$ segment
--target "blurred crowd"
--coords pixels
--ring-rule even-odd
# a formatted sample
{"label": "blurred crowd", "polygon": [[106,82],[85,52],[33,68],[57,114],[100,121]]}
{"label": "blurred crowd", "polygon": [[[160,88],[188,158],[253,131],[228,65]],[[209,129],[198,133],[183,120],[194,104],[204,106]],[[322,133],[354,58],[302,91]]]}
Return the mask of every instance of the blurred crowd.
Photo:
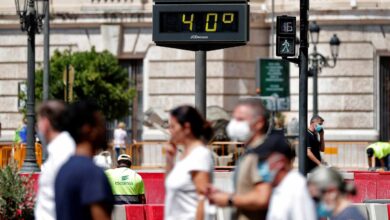
{"label": "blurred crowd", "polygon": [[[228,192],[215,186],[214,179],[214,161],[213,154],[207,146],[213,135],[212,127],[194,107],[185,105],[170,110],[169,126],[170,140],[165,149],[166,163],[164,220],[206,220],[217,219],[217,210],[228,206],[232,210],[230,219],[235,220],[314,220],[321,219],[342,220],[362,220],[366,218],[351,204],[348,197],[356,192],[352,184],[347,184],[339,171],[328,166],[321,158],[320,152],[324,150],[324,119],[319,116],[313,116],[308,127],[308,136],[306,167],[309,174],[307,179],[293,167],[296,154],[294,149],[287,140],[282,130],[274,129],[270,114],[259,98],[247,98],[239,101],[234,109],[231,119],[227,127],[227,133],[231,140],[244,142],[245,150],[236,163],[236,167],[233,175],[234,191]],[[124,148],[126,135],[125,124],[119,123],[114,132],[114,147],[116,168],[111,168],[113,163],[111,156],[107,151],[106,128],[104,117],[95,103],[87,101],[80,101],[67,105],[59,101],[46,101],[39,107],[37,124],[39,136],[47,144],[48,158],[42,166],[35,215],[36,219],[82,220],[91,219],[111,219],[114,204],[146,204],[144,183],[141,176],[132,169],[132,156],[125,154]],[[372,146],[367,149],[367,155],[374,158],[379,157],[376,146]]]}

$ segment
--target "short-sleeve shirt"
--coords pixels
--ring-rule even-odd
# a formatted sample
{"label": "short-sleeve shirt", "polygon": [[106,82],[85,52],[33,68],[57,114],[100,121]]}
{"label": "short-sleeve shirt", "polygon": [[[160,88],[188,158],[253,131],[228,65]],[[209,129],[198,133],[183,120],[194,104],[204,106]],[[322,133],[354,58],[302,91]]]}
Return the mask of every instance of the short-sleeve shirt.
{"label": "short-sleeve shirt", "polygon": [[164,210],[165,220],[194,220],[196,215],[196,211],[199,200],[195,185],[192,180],[192,172],[197,171],[206,172],[210,174],[210,180],[212,180],[213,164],[213,158],[210,150],[203,146],[198,146],[191,151],[186,157],[176,163],[174,167],[166,178],[165,183],[166,192],[165,201],[165,212]]}
{"label": "short-sleeve shirt", "polygon": [[[321,161],[321,157],[320,150],[321,145],[320,142],[317,137],[317,134],[312,132],[308,130],[307,133],[307,148],[310,149],[314,156],[320,161]],[[306,173],[310,172],[310,171],[318,166],[315,162],[313,162],[306,154]]]}
{"label": "short-sleeve shirt", "polygon": [[[265,138],[261,138],[251,145],[246,148],[248,148],[245,154],[240,158],[234,174],[235,179],[234,181],[235,189],[235,193],[240,195],[245,194],[253,190],[255,186],[263,181],[259,174],[258,169],[259,158],[257,154],[251,153],[255,148],[260,147],[263,142]],[[265,219],[266,214],[266,210],[255,210],[255,211],[240,209],[235,209],[232,214],[232,219],[243,220],[250,220],[254,219],[258,220]]]}
{"label": "short-sleeve shirt", "polygon": [[317,218],[315,211],[315,207],[312,199],[309,193],[307,188],[306,179],[300,174],[296,171],[290,171],[283,179],[278,186],[274,188],[272,194],[268,211],[267,216],[267,220],[316,220]]}
{"label": "short-sleeve shirt", "polygon": [[381,159],[385,157],[390,154],[390,143],[386,142],[377,142],[375,143],[370,145],[366,148],[372,148],[374,152],[374,156],[379,159]]}
{"label": "short-sleeve shirt", "polygon": [[103,170],[94,164],[92,158],[81,156],[72,156],[63,166],[58,173],[55,184],[55,196],[57,220],[87,220],[92,219],[90,209],[91,204],[100,203],[110,215],[113,209],[114,198],[107,178]]}
{"label": "short-sleeve shirt", "polygon": [[366,219],[356,207],[350,206],[349,206],[336,216],[334,216],[330,217],[330,220],[366,220]]}
{"label": "short-sleeve shirt", "polygon": [[107,176],[112,189],[113,193],[115,197],[116,204],[140,204],[141,200],[139,196],[145,194],[144,185],[143,179],[138,173],[131,169],[126,167],[121,167],[119,168],[106,170],[105,172]]}
{"label": "short-sleeve shirt", "polygon": [[118,128],[114,130],[114,147],[117,148],[121,147],[125,147],[125,142],[127,134],[125,130]]}

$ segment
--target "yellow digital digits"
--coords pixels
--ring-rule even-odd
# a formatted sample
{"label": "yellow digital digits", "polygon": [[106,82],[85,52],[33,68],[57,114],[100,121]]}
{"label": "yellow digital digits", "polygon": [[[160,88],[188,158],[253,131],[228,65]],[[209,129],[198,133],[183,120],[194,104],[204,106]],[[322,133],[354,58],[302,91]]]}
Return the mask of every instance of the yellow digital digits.
{"label": "yellow digital digits", "polygon": [[[217,28],[218,14],[216,13],[207,13],[206,18],[206,22],[205,31],[208,32],[215,32]],[[214,17],[214,23],[212,28],[209,28],[210,21],[210,17],[214,16],[212,17]]]}
{"label": "yellow digital digits", "polygon": [[223,20],[222,18],[223,23],[228,24],[232,23],[234,20],[234,14],[232,13],[224,13],[223,16]]}
{"label": "yellow digital digits", "polygon": [[186,14],[183,13],[182,17],[182,21],[184,24],[188,24],[189,26],[189,30],[192,31],[193,27],[194,14],[192,13],[190,17],[190,18],[189,22],[187,19],[186,21]]}
{"label": "yellow digital digits", "polygon": [[[205,31],[208,32],[215,32],[217,31],[218,13],[208,13],[206,14],[206,18]],[[189,30],[193,32],[194,13],[191,13],[189,17],[190,17],[188,21],[185,13],[183,13],[182,18],[182,23],[185,24],[189,25]],[[223,13],[222,16],[222,22],[225,24],[229,24],[233,23],[234,19],[234,13]]]}

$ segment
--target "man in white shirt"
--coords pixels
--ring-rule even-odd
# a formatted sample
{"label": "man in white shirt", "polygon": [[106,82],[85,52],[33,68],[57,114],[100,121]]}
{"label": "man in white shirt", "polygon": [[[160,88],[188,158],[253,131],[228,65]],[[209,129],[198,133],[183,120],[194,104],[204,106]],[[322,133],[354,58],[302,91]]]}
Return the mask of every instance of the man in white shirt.
{"label": "man in white shirt", "polygon": [[59,170],[63,165],[75,151],[75,143],[69,133],[65,131],[66,115],[66,107],[64,103],[60,101],[47,101],[41,105],[38,111],[38,133],[43,142],[47,143],[48,158],[42,166],[39,181],[39,188],[35,210],[35,220],[56,220],[55,205],[55,200],[54,189],[55,179]]}
{"label": "man in white shirt", "polygon": [[259,172],[265,182],[266,181],[272,184],[273,189],[269,205],[267,216],[266,220],[316,220],[316,216],[314,202],[311,197],[307,188],[306,179],[298,172],[292,169],[292,165],[295,154],[294,149],[283,149],[279,146],[274,146],[276,147],[267,153],[265,148],[263,154],[265,159],[260,159],[259,168]]}

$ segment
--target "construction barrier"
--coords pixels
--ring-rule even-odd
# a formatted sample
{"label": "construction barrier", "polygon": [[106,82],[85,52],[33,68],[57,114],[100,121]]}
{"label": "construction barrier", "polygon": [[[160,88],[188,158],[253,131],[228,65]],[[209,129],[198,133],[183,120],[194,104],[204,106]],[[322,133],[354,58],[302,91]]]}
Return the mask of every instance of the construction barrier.
{"label": "construction barrier", "polygon": [[390,220],[390,204],[387,204],[387,208],[388,218]]}
{"label": "construction barrier", "polygon": [[363,202],[367,200],[371,200],[390,199],[390,172],[379,172],[357,171],[353,171],[354,176],[353,181],[356,187],[357,191],[357,195],[351,199],[355,202]]}
{"label": "construction barrier", "polygon": [[139,173],[143,179],[145,187],[145,191],[146,203],[149,204],[162,204],[164,203],[165,189],[164,184],[165,178],[165,174],[163,173],[157,173],[139,172]]}
{"label": "construction barrier", "polygon": [[325,141],[325,151],[323,154],[323,159],[331,165],[331,166],[340,168],[344,170],[359,170],[363,169],[367,170],[368,166],[366,153],[365,148],[372,143],[366,142],[353,142],[331,141]]}
{"label": "construction barrier", "polygon": [[126,220],[147,220],[145,212],[146,212],[145,205],[124,205],[125,209],[126,216]]}
{"label": "construction barrier", "polygon": [[164,205],[162,204],[156,204],[152,205],[148,204],[144,206],[145,208],[146,220],[163,220],[164,218]]}
{"label": "construction barrier", "polygon": [[[8,145],[4,145],[0,146],[0,167],[2,168],[11,163],[11,160],[14,160],[17,164],[18,168],[21,168],[23,164],[24,160],[26,156],[26,145],[24,144],[12,144]],[[35,145],[35,153],[38,166],[40,167],[42,163],[42,148],[41,144],[37,143]]]}
{"label": "construction barrier", "polygon": [[[164,220],[164,205],[160,204],[161,205],[124,205],[116,206],[112,215],[113,220]],[[390,220],[390,204],[372,204],[356,203],[351,205],[355,206],[367,220]],[[230,219],[229,217],[225,218],[217,214],[219,219]]]}
{"label": "construction barrier", "polygon": [[[325,151],[323,155],[324,160],[328,162],[331,166],[346,170],[366,170],[368,166],[365,152],[365,148],[371,143],[367,142],[352,142],[330,141],[325,141]],[[134,142],[136,143],[126,145],[126,148],[122,150],[122,153],[126,153],[132,156],[134,169],[163,169],[165,166],[165,155],[164,148],[168,143],[165,141],[148,141],[144,142]],[[213,151],[215,166],[218,167],[234,167],[237,160],[244,151],[243,143],[239,142],[211,142],[208,147]],[[12,143],[8,143],[8,144],[0,146],[0,166],[3,167],[8,164],[12,156],[12,150],[14,150],[14,159],[18,162],[18,166],[21,167],[25,157],[25,145],[20,145],[18,144],[13,147]],[[42,148],[38,143],[36,146],[36,156],[39,167],[42,162]],[[111,145],[109,149],[111,153],[113,162],[117,161]],[[298,160],[295,160],[295,167],[298,163]],[[296,140],[294,145],[297,146],[297,142]]]}
{"label": "construction barrier", "polygon": [[[323,155],[324,160],[328,162],[331,166],[346,170],[366,170],[368,166],[365,149],[371,142],[366,142],[358,141],[354,142],[336,141],[325,141],[325,151]],[[132,156],[134,169],[161,169],[165,167],[165,155],[164,148],[168,143],[165,141],[161,141],[151,142],[148,141],[144,142],[138,142],[131,144],[127,144],[125,152]],[[216,167],[234,167],[237,160],[244,151],[243,143],[239,142],[211,142],[208,146],[213,152],[215,164]],[[294,138],[293,145],[297,148],[298,142]],[[297,166],[299,160],[295,160],[295,165]]]}
{"label": "construction barrier", "polygon": [[212,151],[214,156],[215,166],[222,167],[224,167],[235,166],[238,159],[244,152],[244,144],[241,142],[213,142],[211,143],[210,143],[209,147]]}
{"label": "construction barrier", "polygon": [[[347,174],[349,175],[348,181],[353,181],[357,188],[358,192],[357,196],[352,198],[355,206],[366,216],[368,216],[367,220],[390,220],[390,204],[379,204],[390,200],[390,195],[389,187],[390,181],[390,173],[384,172],[370,172],[354,171]],[[145,183],[146,205],[130,205],[116,206],[113,215],[113,219],[124,220],[122,219],[131,220],[163,220],[164,200],[165,193],[164,182],[164,173],[158,172],[139,172]],[[228,191],[232,190],[232,172],[215,172],[215,183],[216,187],[221,188]],[[39,174],[33,174],[32,177],[34,181],[34,189],[38,191],[38,182]],[[362,203],[370,199],[369,203]],[[227,213],[220,216],[229,216]],[[378,203],[373,203],[376,199]],[[31,174],[23,174],[27,176]]]}

